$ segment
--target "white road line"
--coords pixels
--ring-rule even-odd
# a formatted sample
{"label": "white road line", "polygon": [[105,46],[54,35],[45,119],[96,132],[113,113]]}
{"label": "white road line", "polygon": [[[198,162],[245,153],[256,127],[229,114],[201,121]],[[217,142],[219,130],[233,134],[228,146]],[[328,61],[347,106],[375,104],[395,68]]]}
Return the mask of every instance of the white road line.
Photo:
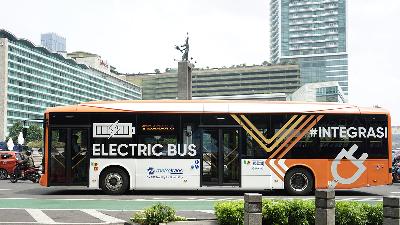
{"label": "white road line", "polygon": [[123,223],[126,221],[107,215],[102,213],[94,209],[83,209],[85,210],[81,210],[81,211],[86,213],[107,223]]}
{"label": "white road line", "polygon": [[400,194],[400,192],[389,192],[392,194]]}
{"label": "white road line", "polygon": [[26,210],[38,223],[51,224],[57,224],[54,220],[49,217],[39,209],[26,209]]}
{"label": "white road line", "polygon": [[362,201],[367,201],[365,202],[370,201],[382,201],[382,198],[366,198],[359,200]]}
{"label": "white road line", "polygon": [[360,198],[340,198],[342,199],[337,199],[337,201],[353,201],[358,199]]}
{"label": "white road line", "polygon": [[12,189],[10,189],[0,189],[0,191],[8,191]]}

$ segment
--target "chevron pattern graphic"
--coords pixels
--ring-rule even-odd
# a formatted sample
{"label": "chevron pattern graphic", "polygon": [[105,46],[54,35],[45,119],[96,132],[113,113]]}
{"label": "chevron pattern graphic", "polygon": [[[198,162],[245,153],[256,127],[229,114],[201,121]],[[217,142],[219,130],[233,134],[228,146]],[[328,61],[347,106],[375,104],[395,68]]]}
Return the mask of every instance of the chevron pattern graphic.
{"label": "chevron pattern graphic", "polygon": [[323,117],[323,115],[294,115],[269,139],[263,134],[257,128],[245,115],[239,115],[231,114],[231,116],[259,145],[263,149],[268,153],[273,152],[266,161],[266,164],[271,170],[280,180],[284,181],[284,175],[288,169],[285,163],[285,159],[282,159],[293,147],[296,143],[308,133],[310,129],[314,127]]}

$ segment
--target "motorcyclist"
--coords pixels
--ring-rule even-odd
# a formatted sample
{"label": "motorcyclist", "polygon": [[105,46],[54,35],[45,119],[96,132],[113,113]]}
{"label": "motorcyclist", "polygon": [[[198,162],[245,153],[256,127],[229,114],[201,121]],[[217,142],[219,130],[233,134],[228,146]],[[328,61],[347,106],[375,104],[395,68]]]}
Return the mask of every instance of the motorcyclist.
{"label": "motorcyclist", "polygon": [[21,174],[21,170],[26,170],[26,169],[34,167],[34,161],[32,157],[32,153],[31,150],[27,150],[24,155],[24,159],[17,162],[19,163],[16,165],[15,172],[13,173],[23,176],[23,174]]}

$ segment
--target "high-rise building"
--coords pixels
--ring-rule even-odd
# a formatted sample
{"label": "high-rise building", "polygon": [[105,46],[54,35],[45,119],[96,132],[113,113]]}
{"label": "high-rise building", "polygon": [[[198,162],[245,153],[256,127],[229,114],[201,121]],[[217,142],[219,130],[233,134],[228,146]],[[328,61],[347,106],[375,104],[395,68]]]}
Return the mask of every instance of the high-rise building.
{"label": "high-rise building", "polygon": [[348,94],[348,59],[346,41],[346,0],[271,0],[270,5],[270,27],[271,33],[270,44],[271,62],[276,63],[286,61],[296,61],[300,65],[301,77],[301,82],[304,84],[309,83],[331,81],[337,81],[342,89],[346,99]]}
{"label": "high-rise building", "polygon": [[82,64],[70,58],[66,58],[60,54],[50,52],[45,48],[36,46],[29,41],[24,39],[19,39],[9,32],[0,29],[0,141],[4,140],[7,133],[7,128],[16,122],[21,121],[31,121],[37,119],[42,119],[44,111],[48,107],[77,104],[84,102],[100,100],[124,100],[141,99],[141,88],[123,79],[119,76],[104,72],[96,67],[87,66],[86,64]]}
{"label": "high-rise building", "polygon": [[60,36],[55,33],[44,33],[46,34],[41,34],[41,45],[51,52],[66,52],[66,40],[65,38]]}

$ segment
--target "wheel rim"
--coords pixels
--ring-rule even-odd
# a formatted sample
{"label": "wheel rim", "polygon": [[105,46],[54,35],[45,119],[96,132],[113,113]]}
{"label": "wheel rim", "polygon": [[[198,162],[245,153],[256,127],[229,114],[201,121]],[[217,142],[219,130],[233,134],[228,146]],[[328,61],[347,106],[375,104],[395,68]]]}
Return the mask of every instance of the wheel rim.
{"label": "wheel rim", "polygon": [[303,191],[308,187],[308,183],[309,183],[308,179],[306,175],[302,173],[296,173],[292,175],[290,179],[290,184],[291,188],[297,192],[299,192]]}
{"label": "wheel rim", "polygon": [[7,178],[7,174],[8,175],[6,170],[1,169],[0,172],[0,179],[4,179]]}
{"label": "wheel rim", "polygon": [[105,179],[105,185],[107,189],[113,191],[117,191],[121,189],[123,185],[123,179],[121,175],[117,173],[108,173]]}

